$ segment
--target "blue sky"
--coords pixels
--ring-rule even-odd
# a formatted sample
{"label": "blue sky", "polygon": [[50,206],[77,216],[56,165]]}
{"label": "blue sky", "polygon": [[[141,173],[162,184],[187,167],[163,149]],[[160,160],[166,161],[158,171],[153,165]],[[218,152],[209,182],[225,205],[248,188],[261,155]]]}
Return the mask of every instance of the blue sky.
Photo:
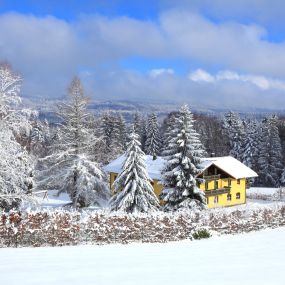
{"label": "blue sky", "polygon": [[285,102],[285,3],[280,0],[210,0],[106,1],[54,1],[10,1],[0,0],[0,61],[9,61],[15,69],[21,73],[24,79],[23,88],[23,96],[50,97],[60,97],[64,95],[68,83],[74,74],[79,74],[85,86],[86,92],[95,99],[133,100],[187,102],[193,105],[202,105],[208,107],[245,108],[249,106],[253,108],[280,108]]}

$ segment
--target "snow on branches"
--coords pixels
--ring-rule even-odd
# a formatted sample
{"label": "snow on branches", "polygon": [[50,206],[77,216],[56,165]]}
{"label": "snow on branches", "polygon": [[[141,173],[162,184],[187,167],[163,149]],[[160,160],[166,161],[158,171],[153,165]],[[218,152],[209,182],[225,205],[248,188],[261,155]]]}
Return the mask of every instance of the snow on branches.
{"label": "snow on branches", "polygon": [[33,164],[31,159],[18,136],[23,126],[25,130],[30,128],[30,123],[22,113],[12,109],[21,101],[19,96],[21,77],[13,72],[11,68],[8,64],[0,64],[0,154],[1,158],[0,163],[0,208],[7,210],[14,208],[18,208],[25,198],[25,194],[30,193],[33,186],[32,171]]}
{"label": "snow on branches", "polygon": [[20,103],[21,100],[19,96],[20,89],[22,78],[21,80],[21,76],[13,72],[10,65],[6,63],[0,63],[0,118],[4,118],[9,112],[13,105]]}
{"label": "snow on branches", "polygon": [[71,83],[68,92],[68,98],[69,100],[59,105],[57,113],[62,120],[58,130],[58,139],[52,147],[52,153],[44,158],[40,160],[37,188],[40,189],[55,189],[61,192],[68,192],[75,207],[86,207],[91,205],[104,206],[109,197],[109,190],[105,182],[105,175],[97,163],[90,159],[90,153],[92,146],[96,144],[97,139],[88,127],[88,120],[90,115],[87,111],[87,106],[89,99],[84,95],[83,88],[79,79],[76,76]]}
{"label": "snow on branches", "polygon": [[169,130],[169,143],[166,147],[163,153],[167,161],[163,173],[163,181],[164,189],[162,193],[162,197],[165,202],[165,210],[169,211],[190,208],[203,208],[205,203],[204,193],[197,188],[195,176],[199,173],[198,165],[200,165],[204,152],[203,148],[198,135],[193,126],[194,121],[192,113],[189,110],[187,105],[183,105],[180,110],[180,113],[174,118],[174,122]]}
{"label": "snow on branches", "polygon": [[138,135],[133,132],[130,136],[130,141],[127,148],[125,161],[123,165],[122,171],[114,182],[114,190],[115,194],[111,200],[111,209],[114,210],[130,213],[137,212],[150,212],[159,209],[159,203],[157,197],[156,197],[150,182],[151,180],[147,173],[145,162],[145,156],[140,147],[140,143],[138,140]]}

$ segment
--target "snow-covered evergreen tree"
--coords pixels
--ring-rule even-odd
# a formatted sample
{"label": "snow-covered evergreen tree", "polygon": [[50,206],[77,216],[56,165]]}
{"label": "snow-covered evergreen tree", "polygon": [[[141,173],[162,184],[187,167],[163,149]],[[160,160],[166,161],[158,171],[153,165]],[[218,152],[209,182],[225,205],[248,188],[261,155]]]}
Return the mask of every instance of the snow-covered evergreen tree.
{"label": "snow-covered evergreen tree", "polygon": [[16,107],[21,100],[19,96],[20,89],[21,77],[13,72],[11,68],[8,64],[0,64],[0,154],[1,158],[0,163],[0,207],[6,210],[19,207],[23,201],[28,199],[27,194],[30,193],[33,186],[32,172],[33,164],[30,157],[27,152],[21,144],[20,136],[19,136],[21,128],[30,129],[30,124]]}
{"label": "snow-covered evergreen tree", "polygon": [[84,94],[82,85],[79,78],[75,77],[72,81],[68,91],[69,99],[68,101],[59,105],[57,113],[62,120],[60,127],[60,134],[58,142],[53,147],[53,152],[41,160],[42,164],[38,177],[38,183],[37,187],[41,189],[55,189],[61,192],[68,192],[75,207],[84,207],[92,205],[100,206],[104,206],[109,198],[109,190],[105,182],[105,176],[98,164],[90,159],[89,152],[96,140],[89,128],[87,122],[90,115],[87,111],[88,98]]}
{"label": "snow-covered evergreen tree", "polygon": [[34,155],[38,157],[42,157],[47,154],[47,146],[49,142],[50,138],[49,128],[49,124],[46,120],[42,122],[38,120],[35,120],[32,126],[32,128],[30,136],[30,144],[29,149],[33,155]]}
{"label": "snow-covered evergreen tree", "polygon": [[258,158],[259,169],[258,173],[259,175],[258,182],[263,186],[273,186],[277,187],[280,185],[280,181],[283,167],[282,164],[282,151],[281,144],[279,136],[277,124],[278,124],[278,119],[275,115],[274,115],[264,120],[263,121],[261,129],[261,141],[259,159]]}
{"label": "snow-covered evergreen tree", "polygon": [[163,181],[164,189],[161,196],[165,202],[165,210],[169,211],[185,209],[200,209],[204,208],[205,200],[204,193],[196,186],[196,176],[199,172],[199,166],[204,153],[203,147],[200,141],[199,136],[193,127],[193,116],[187,105],[183,105],[180,110],[180,113],[176,116],[170,132],[171,137],[169,141],[168,147],[164,150],[163,154],[166,160],[166,164],[163,170]]}
{"label": "snow-covered evergreen tree", "polygon": [[245,135],[244,131],[244,127],[243,123],[238,114],[232,112],[228,112],[225,116],[223,122],[223,127],[224,133],[228,138],[230,152],[229,154],[235,158],[241,161],[242,161],[243,157],[244,149],[244,139]]}
{"label": "snow-covered evergreen tree", "polygon": [[175,123],[176,116],[180,113],[175,112],[171,112],[165,120],[164,125],[164,130],[162,138],[163,143],[162,146],[162,153],[167,149],[169,144],[172,137],[172,134],[173,126]]}
{"label": "snow-covered evergreen tree", "polygon": [[113,158],[117,157],[122,154],[123,154],[126,149],[127,137],[127,129],[125,121],[122,115],[120,113],[118,116],[114,117],[113,125],[113,129],[111,137],[112,141],[111,142],[111,148],[113,156]]}
{"label": "snow-covered evergreen tree", "polygon": [[32,178],[33,165],[30,157],[28,154],[15,139],[11,130],[2,122],[0,122],[1,131],[0,134],[0,154],[1,158],[0,163],[0,207],[6,210],[10,210],[12,208],[18,208],[22,202],[29,199],[27,195],[31,192],[33,185],[33,176]]}
{"label": "snow-covered evergreen tree", "polygon": [[142,117],[141,120],[140,138],[141,145],[141,149],[145,152],[147,135],[147,123],[146,118]]}
{"label": "snow-covered evergreen tree", "polygon": [[112,152],[112,140],[113,136],[114,118],[110,112],[104,112],[102,115],[100,125],[100,135],[104,144],[101,150],[105,157],[104,162],[104,163],[108,163],[111,160],[115,158],[110,155]]}
{"label": "snow-covered evergreen tree", "polygon": [[258,162],[260,147],[261,142],[260,131],[260,127],[257,121],[255,120],[247,120],[245,123],[245,127],[244,146],[244,150],[242,158],[242,162],[247,166],[255,171],[258,171]]}
{"label": "snow-covered evergreen tree", "polygon": [[104,112],[101,118],[100,129],[99,133],[102,138],[103,145],[101,147],[101,151],[104,155],[102,162],[105,164],[116,158],[124,152],[126,148],[127,134],[127,127],[124,119],[122,115],[120,114],[116,116],[110,112]]}
{"label": "snow-covered evergreen tree", "polygon": [[134,131],[139,137],[140,139],[141,137],[141,121],[142,119],[139,113],[137,112],[135,112],[133,116],[133,123],[132,123]]}
{"label": "snow-covered evergreen tree", "polygon": [[19,95],[20,89],[21,84],[22,80],[21,76],[13,72],[11,67],[9,64],[5,63],[0,63],[0,118],[2,119],[11,114],[11,112],[14,106],[21,102],[21,99]]}
{"label": "snow-covered evergreen tree", "polygon": [[151,180],[147,172],[145,162],[145,155],[140,147],[140,143],[138,139],[138,135],[133,132],[130,136],[130,141],[128,145],[123,166],[122,171],[118,176],[114,183],[114,188],[115,194],[112,198],[110,203],[112,211],[123,211],[128,213],[141,212],[147,213],[159,209],[159,203],[150,182]]}
{"label": "snow-covered evergreen tree", "polygon": [[146,132],[145,153],[153,156],[153,159],[157,159],[156,158],[160,151],[161,146],[161,142],[159,129],[157,119],[157,117],[155,113],[153,113],[149,116],[147,125]]}

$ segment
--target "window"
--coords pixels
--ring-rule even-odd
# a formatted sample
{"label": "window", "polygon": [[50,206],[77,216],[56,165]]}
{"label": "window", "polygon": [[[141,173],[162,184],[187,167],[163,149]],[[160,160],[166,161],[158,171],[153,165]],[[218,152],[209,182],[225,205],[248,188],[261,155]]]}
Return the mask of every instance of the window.
{"label": "window", "polygon": [[217,204],[219,202],[219,198],[220,197],[216,196],[214,198],[214,204]]}
{"label": "window", "polygon": [[231,186],[231,179],[228,179],[228,186]]}
{"label": "window", "polygon": [[205,184],[205,190],[208,190],[208,181],[206,181]]}
{"label": "window", "polygon": [[237,184],[240,184],[240,179],[237,179]]}
{"label": "window", "polygon": [[237,192],[236,195],[236,199],[240,199],[240,192]]}
{"label": "window", "polygon": [[209,200],[207,196],[206,199],[206,203],[209,204]]}
{"label": "window", "polygon": [[218,182],[219,181],[215,180],[215,189],[218,189]]}
{"label": "window", "polygon": [[231,194],[227,194],[227,201],[231,201],[232,199],[232,195]]}

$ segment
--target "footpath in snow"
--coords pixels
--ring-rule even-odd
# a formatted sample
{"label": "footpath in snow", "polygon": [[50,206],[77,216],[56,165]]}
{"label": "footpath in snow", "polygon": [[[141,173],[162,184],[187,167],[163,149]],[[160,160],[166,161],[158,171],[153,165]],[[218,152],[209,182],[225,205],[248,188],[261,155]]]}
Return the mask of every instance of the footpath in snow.
{"label": "footpath in snow", "polygon": [[85,285],[90,284],[95,285],[114,284],[118,285],[151,284],[178,284],[204,284],[219,285],[223,284],[252,285],[285,285],[284,269],[285,245],[284,241],[285,227],[274,229],[269,229],[257,232],[232,236],[213,237],[207,240],[171,242],[164,244],[146,244],[136,243],[125,245],[88,246],[29,248],[8,248],[0,249],[0,268],[1,284],[42,285],[67,285],[80,284]]}

